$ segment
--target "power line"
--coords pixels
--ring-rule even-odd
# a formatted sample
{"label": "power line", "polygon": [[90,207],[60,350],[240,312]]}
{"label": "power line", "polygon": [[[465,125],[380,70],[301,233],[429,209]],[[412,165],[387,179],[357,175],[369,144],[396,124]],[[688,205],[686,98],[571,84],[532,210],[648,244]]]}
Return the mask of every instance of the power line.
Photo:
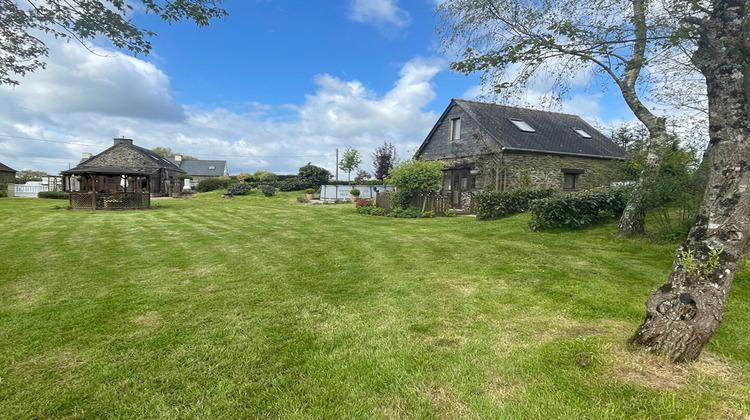
{"label": "power line", "polygon": [[[183,153],[183,155],[191,155],[204,156],[219,157],[242,158],[315,158],[336,156],[334,154],[312,155],[232,155],[210,154],[188,153]],[[70,144],[103,147],[101,144],[96,144],[76,142],[41,139],[28,137],[8,135],[6,134],[0,134],[0,137],[4,137],[29,140],[35,141],[48,142],[63,144]]]}

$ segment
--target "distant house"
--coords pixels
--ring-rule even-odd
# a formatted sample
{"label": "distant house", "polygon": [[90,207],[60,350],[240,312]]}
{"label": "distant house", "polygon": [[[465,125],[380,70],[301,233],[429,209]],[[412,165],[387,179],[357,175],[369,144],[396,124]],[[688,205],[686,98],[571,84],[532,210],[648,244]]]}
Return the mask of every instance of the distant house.
{"label": "distant house", "polygon": [[1,163],[0,164],[0,191],[4,191],[7,192],[8,184],[15,184],[15,178],[17,171]]}
{"label": "distant house", "polygon": [[192,177],[194,183],[197,183],[205,179],[223,176],[228,176],[227,162],[222,160],[184,160],[180,154],[168,159],[168,160],[185,172],[188,176]]}
{"label": "distant house", "polygon": [[416,157],[428,160],[440,160],[447,163],[442,191],[452,196],[452,206],[462,208],[470,192],[487,188],[502,190],[524,187],[554,188],[564,191],[574,191],[609,185],[619,177],[619,162],[630,157],[628,153],[578,116],[469,101],[453,99],[434,126],[416,153]]}
{"label": "distant house", "polygon": [[[99,208],[98,200],[112,208],[132,208],[149,207],[149,196],[168,196],[180,193],[180,178],[185,172],[163,157],[150,150],[134,145],[131,139],[115,138],[113,146],[96,155],[86,157],[74,168],[62,172],[64,189],[71,192],[71,207],[76,208]],[[82,197],[74,193],[86,193]]]}

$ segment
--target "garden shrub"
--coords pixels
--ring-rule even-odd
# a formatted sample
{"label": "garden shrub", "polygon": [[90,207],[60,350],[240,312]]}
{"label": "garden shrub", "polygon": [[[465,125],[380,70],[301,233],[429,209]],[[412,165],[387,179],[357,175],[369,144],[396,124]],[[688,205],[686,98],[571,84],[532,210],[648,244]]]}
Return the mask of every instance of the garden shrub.
{"label": "garden shrub", "polygon": [[281,181],[278,188],[282,191],[299,191],[305,189],[308,185],[303,181],[296,178],[292,178]]}
{"label": "garden shrub", "polygon": [[38,198],[53,199],[69,199],[69,193],[65,192],[57,191],[42,191],[38,193]]}
{"label": "garden shrub", "polygon": [[306,194],[313,194],[315,193],[315,189],[313,188],[307,188],[305,191]]}
{"label": "garden shrub", "polygon": [[400,212],[400,214],[395,217],[404,218],[418,218],[422,217],[422,213],[423,213],[421,209],[417,207],[412,206],[407,208]]}
{"label": "garden shrub", "polygon": [[210,178],[200,181],[195,189],[199,192],[206,192],[223,189],[227,188],[229,184],[230,180],[227,178],[221,177],[216,178]]}
{"label": "garden shrub", "polygon": [[449,209],[445,211],[444,214],[447,217],[456,217],[457,215],[457,210],[455,209]]}
{"label": "garden shrub", "polygon": [[254,180],[260,183],[267,184],[271,184],[276,183],[278,179],[278,175],[272,172],[264,171],[256,171],[252,176]]}
{"label": "garden shrub", "polygon": [[369,214],[373,216],[386,216],[386,210],[383,208],[377,207],[373,207]]}
{"label": "garden shrub", "polygon": [[355,207],[373,207],[374,205],[373,200],[369,199],[360,199],[356,201]]}
{"label": "garden shrub", "polygon": [[550,197],[554,194],[555,190],[551,189],[517,189],[509,191],[489,191],[478,193],[475,197],[475,209],[477,220],[484,220],[510,216],[528,210],[530,205],[533,200]]}
{"label": "garden shrub", "polygon": [[358,214],[364,214],[368,215],[372,213],[372,210],[376,208],[377,207],[371,206],[364,206],[360,207],[355,207],[355,208],[354,212]]}
{"label": "garden shrub", "polygon": [[433,211],[424,211],[420,216],[420,217],[425,218],[434,218],[435,216],[435,212]]}
{"label": "garden shrub", "polygon": [[357,196],[359,196],[361,193],[362,192],[358,189],[354,188],[350,190],[350,195]]}
{"label": "garden shrub", "polygon": [[400,207],[401,209],[408,208],[410,205],[412,194],[404,190],[400,190],[395,192],[390,193],[390,197],[391,205],[394,209]]}
{"label": "garden shrub", "polygon": [[234,195],[248,195],[252,192],[252,187],[247,183],[235,183],[237,184],[232,184],[227,187],[227,193]]}
{"label": "garden shrub", "polygon": [[263,185],[261,189],[261,190],[266,197],[270,197],[275,195],[276,188],[274,186],[270,185]]}
{"label": "garden shrub", "polygon": [[0,191],[0,198],[5,197],[7,197],[7,191]]}
{"label": "garden shrub", "polygon": [[530,211],[532,215],[529,225],[532,230],[536,231],[557,228],[565,228],[574,229],[581,228],[609,219],[619,217],[624,209],[626,203],[625,192],[622,188],[598,192],[588,192],[557,197],[546,198],[533,201],[530,206]]}

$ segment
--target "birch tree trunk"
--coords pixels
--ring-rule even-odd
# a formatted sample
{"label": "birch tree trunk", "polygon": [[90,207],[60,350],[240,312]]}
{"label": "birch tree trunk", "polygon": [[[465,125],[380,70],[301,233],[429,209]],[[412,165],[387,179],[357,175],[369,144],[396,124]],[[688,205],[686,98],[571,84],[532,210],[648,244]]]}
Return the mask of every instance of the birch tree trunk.
{"label": "birch tree trunk", "polygon": [[646,14],[648,6],[646,0],[633,0],[633,21],[635,29],[636,40],[633,45],[633,51],[631,59],[627,62],[625,74],[622,80],[617,82],[626,103],[639,121],[644,124],[649,132],[650,147],[645,166],[629,198],[620,220],[618,230],[621,235],[643,235],[645,231],[645,222],[646,212],[644,196],[644,189],[647,184],[647,180],[658,171],[660,163],[658,156],[653,150],[654,147],[659,148],[663,147],[666,143],[667,138],[666,121],[664,117],[657,117],[642,103],[636,90],[638,79],[642,71],[647,47],[648,31],[646,20]]}
{"label": "birch tree trunk", "polygon": [[705,76],[708,90],[710,143],[707,153],[709,170],[707,187],[695,224],[674,258],[673,269],[666,284],[654,291],[646,304],[646,318],[632,339],[632,343],[666,355],[672,360],[678,362],[695,360],[722,322],[727,298],[740,260],[745,249],[750,231],[750,116],[748,105],[750,86],[750,72],[745,0],[713,0],[711,11],[705,19],[688,21],[696,25],[701,38],[692,60]]}

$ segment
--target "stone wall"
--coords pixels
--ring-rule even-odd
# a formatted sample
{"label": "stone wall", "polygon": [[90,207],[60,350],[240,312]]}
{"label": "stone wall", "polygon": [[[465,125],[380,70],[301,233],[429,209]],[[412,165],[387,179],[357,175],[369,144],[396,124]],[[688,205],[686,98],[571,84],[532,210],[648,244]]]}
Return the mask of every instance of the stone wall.
{"label": "stone wall", "polygon": [[[2,189],[2,191],[10,191],[7,186],[9,185],[13,186],[15,182],[15,173],[13,172],[0,172],[0,186]],[[8,196],[14,196],[10,194],[9,194]]]}
{"label": "stone wall", "polygon": [[504,175],[504,184],[506,189],[514,189],[523,187],[529,180],[532,188],[550,188],[563,190],[564,169],[572,170],[576,172],[583,171],[577,175],[575,190],[584,190],[593,188],[609,186],[612,182],[620,179],[621,169],[621,161],[617,160],[547,154],[531,154],[505,153],[503,157]]}

